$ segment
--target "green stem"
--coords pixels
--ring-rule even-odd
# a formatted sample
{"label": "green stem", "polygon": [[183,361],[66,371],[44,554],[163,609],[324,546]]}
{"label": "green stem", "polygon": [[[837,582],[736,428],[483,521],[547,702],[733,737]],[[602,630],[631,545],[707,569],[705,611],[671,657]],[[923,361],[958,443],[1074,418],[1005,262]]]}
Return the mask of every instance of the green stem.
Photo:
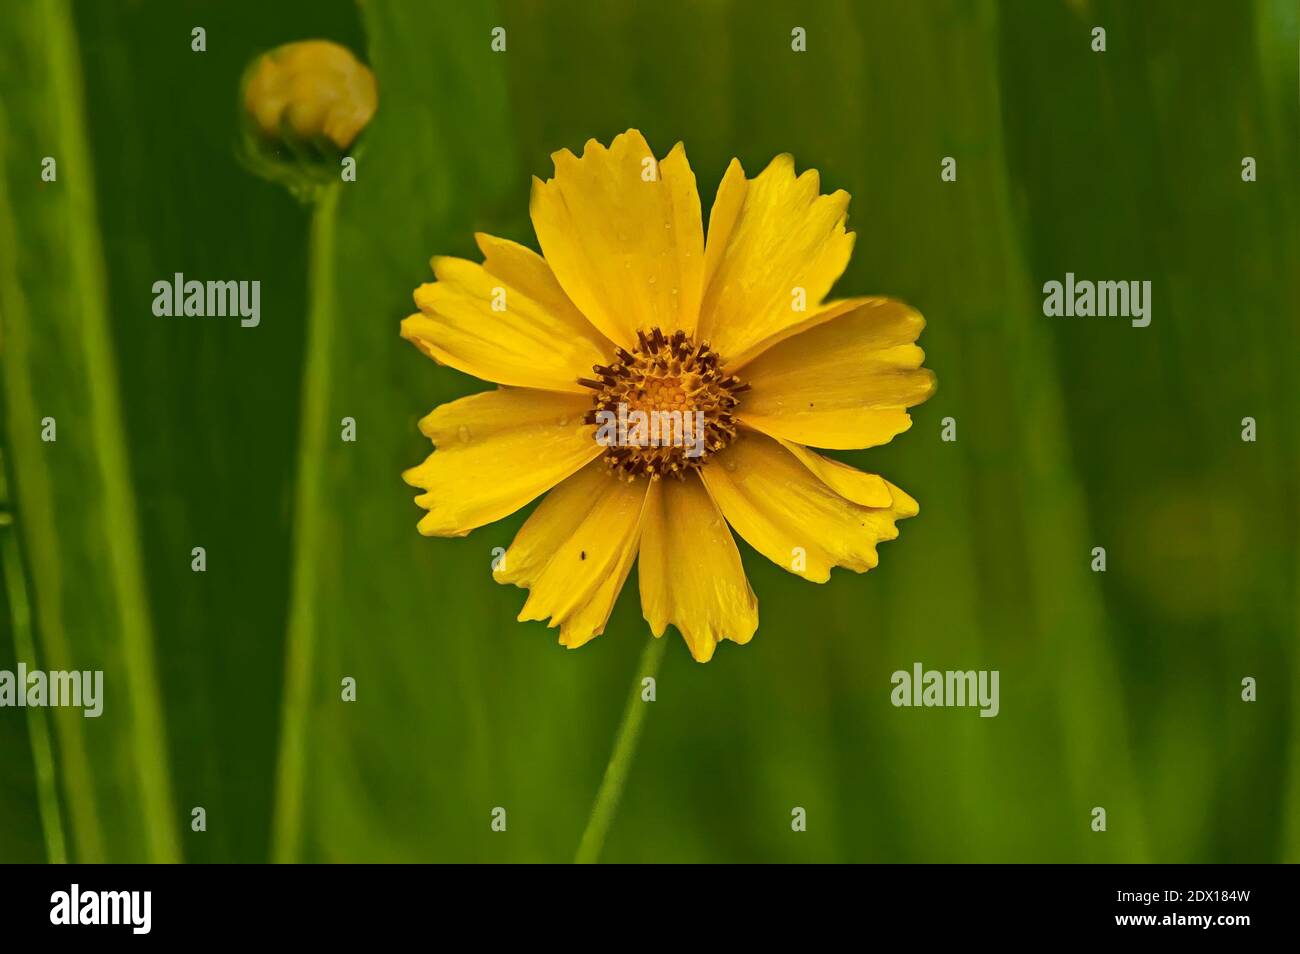
{"label": "green stem", "polygon": [[657,674],[668,640],[664,636],[650,639],[642,655],[627,703],[611,757],[607,766],[575,858],[575,863],[584,864],[595,863],[598,859],[618,805],[636,750],[641,728],[648,704],[642,701],[642,681]]}
{"label": "green stem", "polygon": [[272,857],[277,863],[297,860],[301,833],[301,805],[306,755],[306,725],[310,696],[310,681],[315,645],[315,605],[320,553],[319,533],[330,386],[330,370],[334,315],[333,284],[335,217],[340,188],[336,184],[322,194],[313,213],[309,252],[309,305],[306,360],[302,388],[302,408],[293,533],[293,575],[286,652],[285,684],[273,830]]}

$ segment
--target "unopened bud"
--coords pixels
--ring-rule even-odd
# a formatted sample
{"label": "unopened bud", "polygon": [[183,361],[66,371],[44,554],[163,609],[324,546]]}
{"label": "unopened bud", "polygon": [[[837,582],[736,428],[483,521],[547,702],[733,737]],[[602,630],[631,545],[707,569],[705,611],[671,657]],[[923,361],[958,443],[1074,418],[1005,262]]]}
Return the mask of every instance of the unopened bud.
{"label": "unopened bud", "polygon": [[310,193],[316,186],[338,178],[340,160],[354,145],[378,107],[375,75],[346,48],[326,40],[307,40],[285,44],[257,57],[245,72],[241,91],[245,130],[244,155],[249,164],[258,175],[286,184],[298,194]]}

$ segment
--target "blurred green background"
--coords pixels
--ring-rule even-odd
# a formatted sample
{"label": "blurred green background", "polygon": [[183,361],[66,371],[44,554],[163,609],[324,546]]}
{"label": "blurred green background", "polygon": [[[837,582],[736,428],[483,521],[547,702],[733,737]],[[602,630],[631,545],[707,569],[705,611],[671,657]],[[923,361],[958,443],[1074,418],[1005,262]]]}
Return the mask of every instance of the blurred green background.
{"label": "blurred green background", "polygon": [[[839,456],[892,479],[922,502],[874,571],[813,587],[741,547],[762,614],[756,639],[697,666],[675,634],[604,859],[618,861],[1300,861],[1300,384],[1300,130],[1296,2],[1110,2],[546,2],[17,0],[0,20],[0,314],[5,472],[0,667],[105,669],[105,713],[0,708],[0,860],[564,861],[573,858],[647,634],[631,580],[604,637],[570,653],[540,624],[514,622],[524,594],[490,580],[491,548],[508,544],[524,513],[459,540],[423,540],[402,471],[428,453],[415,421],[435,405],[484,385],[426,360],[396,334],[432,253],[472,255],[475,228],[535,245],[527,215],[529,176],[551,174],[550,151],[638,126],[660,154],[684,140],[707,206],[732,155],[753,175],[779,151],[851,194],[856,253],[837,293],[898,295],[928,316],[922,343],[941,389],[889,447]],[[285,41],[335,38],[374,67],[381,106],[358,154],[358,175],[314,213],[236,162],[238,78],[253,56]],[[153,317],[151,284],[178,271],[195,278],[262,281],[262,324]],[[999,669],[1002,713],[891,707],[890,674],[920,661],[932,669]],[[1070,270],[1081,278],[1152,281],[1153,322],[1043,317],[1040,287]],[[357,419],[357,443],[339,441],[341,417]],[[58,182],[40,181],[43,156],[57,157]],[[941,157],[957,158],[957,182],[940,181]],[[1256,157],[1258,182],[1241,181],[1241,157]],[[57,443],[39,440],[43,417],[57,418]],[[508,809],[508,831],[489,830],[493,807]],[[1092,807],[1107,808],[1108,831],[1090,830]],[[340,701],[342,677],[357,679],[357,702]],[[792,807],[808,810],[807,832],[791,832]],[[1258,679],[1258,702],[1240,701],[1245,676]],[[942,418],[957,419],[958,441],[940,441]],[[207,548],[207,572],[190,571],[194,546]],[[1094,546],[1108,552],[1106,573],[1089,570]],[[1258,441],[1241,441],[1244,416],[1258,420]],[[507,29],[507,52],[490,50],[494,26]],[[791,52],[793,27],[806,28],[807,52]],[[206,28],[207,52],[190,50],[194,26]],[[207,831],[190,830],[193,807],[206,808]],[[1106,52],[1090,49],[1094,26],[1107,29]]]}

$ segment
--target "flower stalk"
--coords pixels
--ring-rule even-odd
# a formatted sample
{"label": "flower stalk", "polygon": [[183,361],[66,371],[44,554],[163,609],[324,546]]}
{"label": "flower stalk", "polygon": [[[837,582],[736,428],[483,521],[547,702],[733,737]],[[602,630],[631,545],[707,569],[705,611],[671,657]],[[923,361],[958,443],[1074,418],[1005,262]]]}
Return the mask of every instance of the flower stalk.
{"label": "flower stalk", "polygon": [[657,675],[668,641],[663,636],[649,640],[642,654],[610,759],[607,766],[575,858],[575,864],[594,864],[598,859],[621,798],[622,792],[635,755],[648,704],[642,700],[643,679]]}

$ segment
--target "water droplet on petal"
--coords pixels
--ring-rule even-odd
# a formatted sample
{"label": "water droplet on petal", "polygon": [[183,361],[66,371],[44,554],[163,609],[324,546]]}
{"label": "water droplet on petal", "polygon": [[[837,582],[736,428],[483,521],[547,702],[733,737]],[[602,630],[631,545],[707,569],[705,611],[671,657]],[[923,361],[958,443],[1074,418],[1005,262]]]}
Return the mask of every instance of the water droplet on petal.
{"label": "water droplet on petal", "polygon": [[737,465],[735,459],[729,456],[723,460],[723,468],[729,472],[735,472]]}
{"label": "water droplet on petal", "polygon": [[467,425],[461,424],[458,429],[458,436],[461,442],[466,443],[470,442],[471,438],[470,430]]}
{"label": "water droplet on petal", "polygon": [[568,419],[567,415],[560,415],[556,420],[556,424],[561,427],[565,427],[568,423]]}

